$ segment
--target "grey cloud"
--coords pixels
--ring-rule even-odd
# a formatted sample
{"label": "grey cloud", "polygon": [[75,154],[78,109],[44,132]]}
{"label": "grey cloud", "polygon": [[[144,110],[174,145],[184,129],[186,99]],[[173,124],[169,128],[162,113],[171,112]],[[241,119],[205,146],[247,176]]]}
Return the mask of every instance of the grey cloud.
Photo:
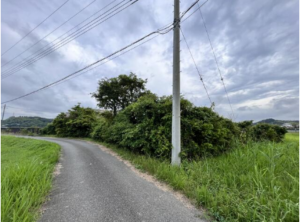
{"label": "grey cloud", "polygon": [[249,111],[253,110],[253,107],[245,106],[241,106],[243,107],[240,107],[236,110],[241,111]]}

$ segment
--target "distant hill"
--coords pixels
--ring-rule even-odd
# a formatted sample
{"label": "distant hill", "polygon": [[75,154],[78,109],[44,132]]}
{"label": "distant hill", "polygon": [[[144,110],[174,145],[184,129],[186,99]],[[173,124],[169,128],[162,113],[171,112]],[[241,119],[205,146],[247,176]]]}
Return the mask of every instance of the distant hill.
{"label": "distant hill", "polygon": [[40,117],[30,117],[22,116],[20,117],[11,117],[7,119],[2,121],[2,127],[45,127],[47,124],[52,122],[54,120]]}
{"label": "distant hill", "polygon": [[267,119],[259,121],[253,124],[265,123],[277,125],[281,126],[282,125],[285,123],[291,123],[289,124],[295,123],[299,124],[299,120],[277,120],[270,118],[271,119]]}

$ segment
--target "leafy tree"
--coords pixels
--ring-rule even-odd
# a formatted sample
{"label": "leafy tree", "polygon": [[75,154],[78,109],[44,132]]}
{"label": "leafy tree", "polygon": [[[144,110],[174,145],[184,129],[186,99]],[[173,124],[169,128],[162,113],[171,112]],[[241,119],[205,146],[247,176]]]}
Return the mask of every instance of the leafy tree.
{"label": "leafy tree", "polygon": [[137,101],[137,99],[146,93],[145,85],[147,81],[137,77],[137,76],[131,72],[129,76],[125,75],[119,75],[118,77],[114,78],[100,80],[98,88],[96,92],[92,93],[92,97],[96,98],[99,107],[102,108],[114,110],[113,111],[114,116],[116,116],[118,110],[121,110],[128,106],[131,103]]}
{"label": "leafy tree", "polygon": [[54,120],[52,125],[48,126],[48,129],[43,130],[44,133],[51,132],[49,133],[53,132],[53,128],[54,126],[55,130],[56,135],[60,136],[83,137],[89,136],[92,130],[93,125],[96,119],[96,114],[94,110],[90,108],[87,108],[81,107],[79,103],[66,113],[60,113]]}
{"label": "leafy tree", "polygon": [[69,114],[67,118],[69,120],[66,122],[67,130],[69,136],[78,137],[85,137],[89,135],[92,129],[95,119],[95,113],[94,109],[81,107],[80,105],[76,105],[70,110],[69,110],[68,114]]}
{"label": "leafy tree", "polygon": [[66,136],[68,135],[67,130],[66,124],[67,120],[67,116],[66,113],[60,113],[53,121],[53,125],[55,128],[56,135],[61,136]]}

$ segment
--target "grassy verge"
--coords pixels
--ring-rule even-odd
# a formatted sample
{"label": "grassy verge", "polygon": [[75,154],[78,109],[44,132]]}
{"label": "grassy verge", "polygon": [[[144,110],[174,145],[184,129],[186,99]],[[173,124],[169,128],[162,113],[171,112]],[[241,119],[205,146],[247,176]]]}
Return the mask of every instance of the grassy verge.
{"label": "grassy verge", "polygon": [[298,221],[299,205],[299,134],[287,134],[284,142],[279,144],[267,142],[255,143],[249,143],[246,145],[236,144],[236,148],[232,152],[216,158],[209,158],[204,160],[191,162],[183,162],[181,167],[172,167],[168,162],[145,156],[137,155],[113,145],[102,143],[107,147],[112,149],[125,159],[131,161],[137,168],[152,174],[157,178],[169,184],[176,190],[182,191],[186,196],[195,201],[200,206],[204,206],[217,221]]}
{"label": "grassy verge", "polygon": [[57,162],[58,161],[60,148],[57,144],[49,142],[23,138],[19,138],[11,136],[1,136],[1,221],[9,222],[12,221],[20,221],[24,222],[29,221],[35,221],[38,216],[38,209],[45,200],[45,198],[51,187],[52,177],[52,173]]}

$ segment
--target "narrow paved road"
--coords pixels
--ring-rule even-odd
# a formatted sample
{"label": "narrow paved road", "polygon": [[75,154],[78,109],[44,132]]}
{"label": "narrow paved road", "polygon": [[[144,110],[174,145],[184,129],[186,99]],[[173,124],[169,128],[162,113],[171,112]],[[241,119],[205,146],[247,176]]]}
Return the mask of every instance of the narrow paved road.
{"label": "narrow paved road", "polygon": [[139,222],[143,221],[156,222],[173,221],[175,222],[204,221],[199,218],[201,212],[195,209],[191,209],[187,207],[180,201],[175,198],[172,193],[163,191],[150,182],[142,178],[134,172],[126,165],[115,157],[103,151],[96,145],[86,142],[77,140],[49,138],[38,138],[58,143],[62,148],[62,156],[60,163],[62,166],[60,174],[55,178],[53,190],[51,191],[50,200],[44,205],[44,212],[40,220],[42,222],[95,222],[99,221],[104,222],[117,221]]}

